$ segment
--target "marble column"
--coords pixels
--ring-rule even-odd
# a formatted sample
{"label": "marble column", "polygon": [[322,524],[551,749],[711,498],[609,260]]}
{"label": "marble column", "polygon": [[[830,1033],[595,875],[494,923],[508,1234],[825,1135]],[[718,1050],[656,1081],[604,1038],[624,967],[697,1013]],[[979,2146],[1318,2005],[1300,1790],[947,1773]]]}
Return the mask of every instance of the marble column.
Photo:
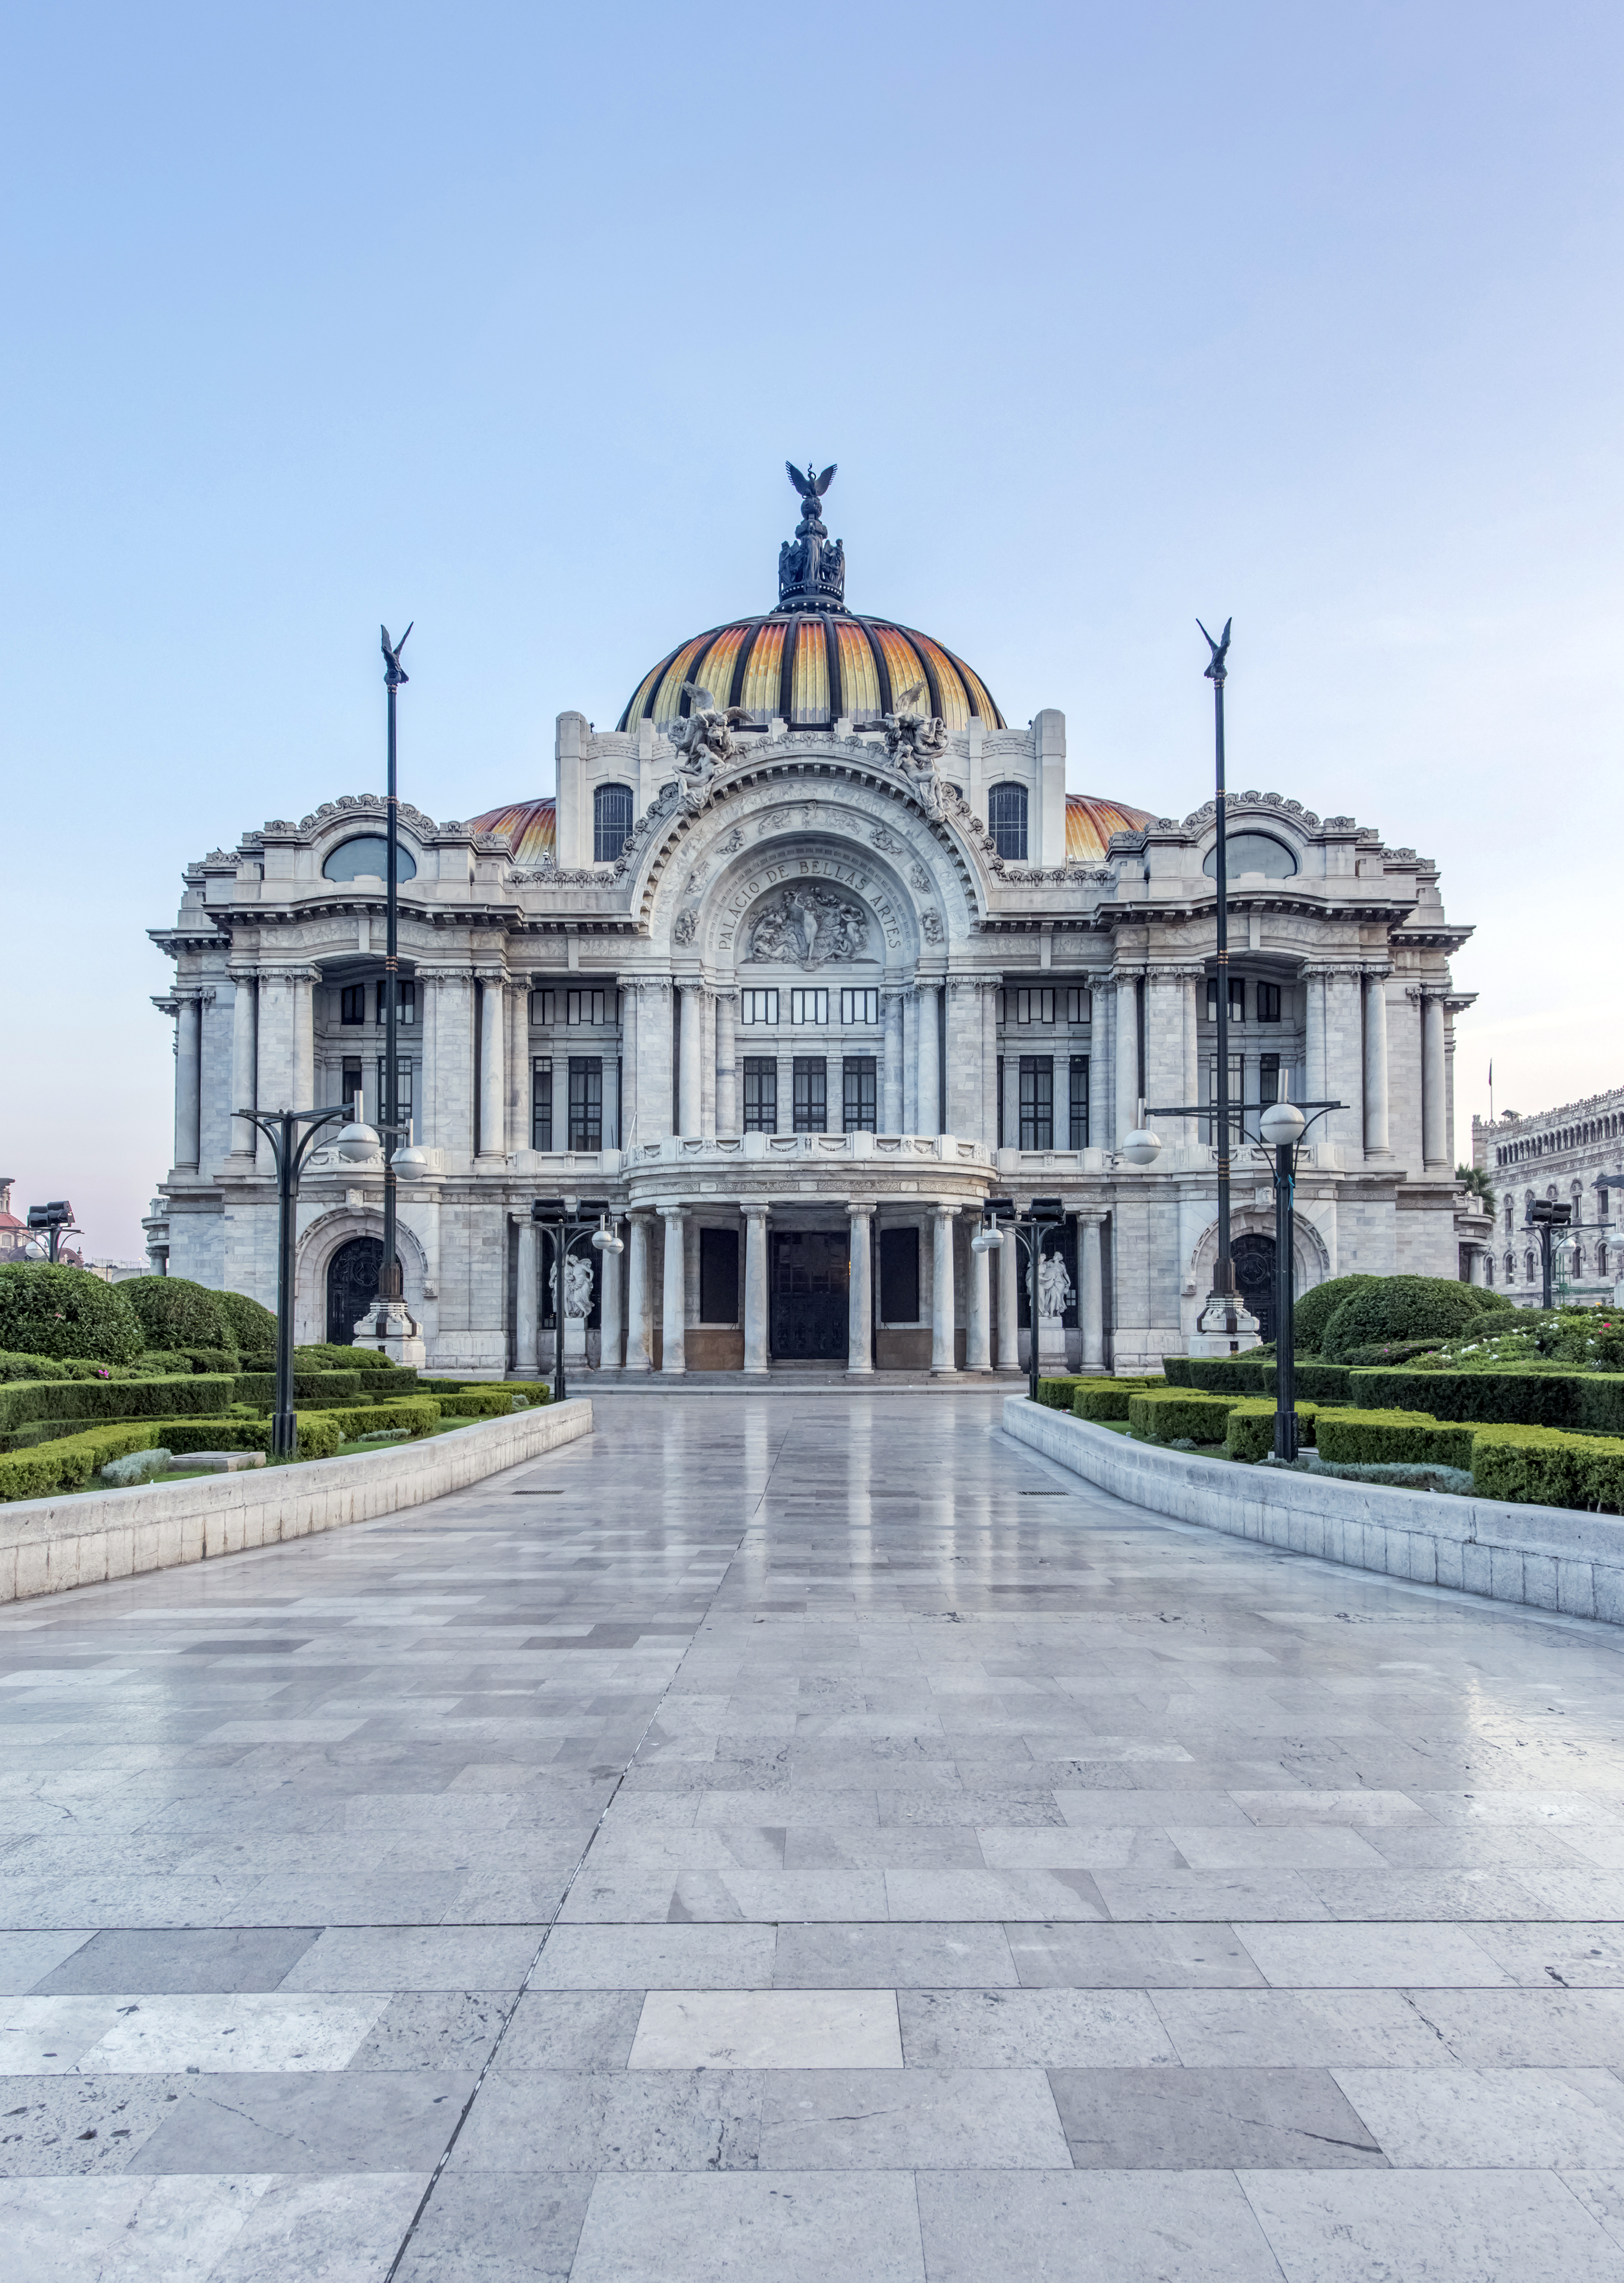
{"label": "marble column", "polygon": [[313,969],[297,970],[290,976],[291,1040],[291,1079],[293,1093],[292,1108],[318,1107],[314,1099],[315,1079],[314,987],[320,979],[319,972]]}
{"label": "marble column", "polygon": [[1077,1253],[1079,1270],[1078,1314],[1081,1336],[1081,1367],[1084,1371],[1103,1371],[1105,1364],[1102,1257],[1103,1216],[1097,1213],[1077,1214]]}
{"label": "marble column", "polygon": [[1424,993],[1421,1003],[1423,1060],[1422,1081],[1424,1164],[1427,1169],[1447,1168],[1449,1161],[1447,1122],[1445,1009],[1442,995],[1430,991]]}
{"label": "marble column", "polygon": [[702,1043],[703,986],[696,981],[684,982],[678,986],[680,993],[680,1047],[679,1133],[685,1137],[697,1137],[702,1129],[703,1051]]}
{"label": "marble column", "polygon": [[542,1231],[535,1222],[515,1216],[517,1227],[517,1246],[515,1342],[516,1370],[523,1376],[531,1376],[538,1371],[540,1279],[540,1260]]}
{"label": "marble column", "polygon": [[768,1280],[766,1229],[769,1207],[765,1202],[749,1201],[742,1206],[746,1220],[746,1243],[743,1370],[748,1374],[765,1375],[768,1369]]}
{"label": "marble column", "polygon": [[950,977],[947,986],[945,1131],[967,1139],[980,1138],[984,1106],[983,1084],[983,989],[979,977]]}
{"label": "marble column", "polygon": [[435,979],[432,1064],[429,1073],[435,1146],[463,1157],[472,1154],[472,978],[466,970],[440,973]]}
{"label": "marble column", "polygon": [[989,1253],[976,1250],[972,1237],[968,1266],[968,1297],[967,1351],[967,1370],[982,1373],[991,1368],[991,1301]]}
{"label": "marble column", "polygon": [[700,1133],[707,1138],[714,1138],[716,1131],[716,1101],[718,1071],[716,1007],[716,993],[705,986],[700,993],[700,1068],[701,1071]]}
{"label": "marble column", "polygon": [[622,1284],[624,1256],[607,1250],[600,1253],[600,1368],[617,1369],[620,1368],[623,1331],[622,1318]]}
{"label": "marble column", "polygon": [[284,970],[260,973],[258,990],[255,1035],[257,1077],[253,1098],[257,1108],[268,1112],[289,1107],[314,1106],[292,1103],[290,1095],[291,1041],[291,1014],[292,995],[289,978]]}
{"label": "marble column", "polygon": [[[201,1000],[195,993],[176,997],[175,1021],[175,1168],[178,1171],[197,1172],[199,1163],[201,1096]],[[307,1099],[295,1106],[313,1106]]]}
{"label": "marble column", "polygon": [[921,1130],[919,1079],[919,1025],[920,992],[910,986],[901,995],[902,1061],[901,1081],[902,1106],[902,1131],[914,1134]]}
{"label": "marble column", "polygon": [[989,1149],[996,1148],[998,1126],[998,1015],[1000,986],[998,978],[987,978],[982,994],[983,1065],[981,1114],[975,1135]]}
{"label": "marble column", "polygon": [[504,978],[497,972],[480,978],[480,1030],[479,1157],[485,1159],[506,1155],[506,1092],[504,1040]]}
{"label": "marble column", "polygon": [[[1182,1105],[1195,1105],[1203,1101],[1200,1024],[1204,1009],[1205,990],[1205,970],[1193,969],[1182,970],[1184,1046]],[[1201,1130],[1198,1121],[1185,1120],[1180,1138],[1188,1144],[1199,1142]]]}
{"label": "marble column", "polygon": [[[1146,1070],[1145,1089],[1147,1103],[1177,1105],[1193,1098],[1183,1094],[1185,1051],[1185,1015],[1184,978],[1180,973],[1153,971],[1146,978]],[[1181,1121],[1173,1121],[1176,1130],[1166,1138],[1179,1145],[1191,1138]]]}
{"label": "marble column", "polygon": [[1021,1145],[1020,1103],[1020,1054],[1017,1043],[1007,1044],[1004,1064],[1003,1113],[1002,1126],[1003,1147],[1018,1149]]}
{"label": "marble column", "polygon": [[644,1373],[652,1369],[652,1321],[649,1245],[651,1224],[649,1215],[640,1212],[630,1217],[628,1244],[626,1370]]}
{"label": "marble column", "polygon": [[1325,1030],[1325,978],[1321,970],[1308,969],[1303,972],[1305,1059],[1303,1099],[1322,1101],[1328,1098]]}
{"label": "marble column", "polygon": [[1365,1155],[1370,1157],[1390,1157],[1387,1032],[1385,972],[1367,972],[1364,979],[1364,1140]]}
{"label": "marble column", "polygon": [[918,1067],[920,1132],[935,1136],[944,1131],[941,1102],[938,1014],[938,987],[935,983],[918,986],[919,1021]]}
{"label": "marble column", "polygon": [[639,1110],[638,1078],[641,1042],[639,1025],[640,995],[637,985],[628,978],[621,978],[618,985],[621,1013],[621,1080],[619,1144],[623,1150],[633,1148],[639,1139]]}
{"label": "marble column", "polygon": [[954,1346],[955,1316],[953,1267],[953,1222],[959,1210],[955,1204],[938,1204],[933,1206],[932,1375],[952,1374],[956,1370]]}
{"label": "marble column", "polygon": [[1116,980],[1115,997],[1115,1133],[1118,1146],[1134,1128],[1138,1107],[1139,1084],[1136,978],[1124,975]]}
{"label": "marble column", "polygon": [[869,1375],[872,1371],[873,1295],[871,1268],[871,1230],[874,1208],[872,1202],[848,1204],[850,1236],[848,1373]]}
{"label": "marble column", "polygon": [[1016,1370],[1020,1368],[1019,1334],[1020,1243],[1012,1231],[1005,1227],[997,1257],[998,1282],[998,1368]]}
{"label": "marble column", "polygon": [[740,1134],[736,1059],[736,1022],[738,992],[722,989],[715,996],[716,1052],[716,1097],[715,1130],[719,1136],[733,1137]]}
{"label": "marble column", "polygon": [[[528,1146],[530,1138],[527,1093],[529,982],[509,980],[503,987],[506,1148],[514,1150]],[[605,1146],[613,1146],[612,1118],[612,1063],[605,1069],[603,1103]],[[421,1104],[414,1103],[414,1124],[419,1130],[412,1138],[421,1140]]]}
{"label": "marble column", "polygon": [[249,1121],[236,1115],[237,1110],[256,1107],[256,981],[252,972],[232,971],[234,991],[231,1043],[231,1155],[243,1167],[254,1159],[258,1130]]}
{"label": "marble column", "polygon": [[889,988],[882,995],[883,1029],[882,1078],[881,1132],[895,1134],[905,1131],[904,1088],[903,992]]}
{"label": "marble column", "polygon": [[[685,1206],[671,1205],[657,1208],[664,1222],[662,1371],[669,1375],[686,1372],[686,1345]],[[685,1064],[687,1045],[685,1023]]]}

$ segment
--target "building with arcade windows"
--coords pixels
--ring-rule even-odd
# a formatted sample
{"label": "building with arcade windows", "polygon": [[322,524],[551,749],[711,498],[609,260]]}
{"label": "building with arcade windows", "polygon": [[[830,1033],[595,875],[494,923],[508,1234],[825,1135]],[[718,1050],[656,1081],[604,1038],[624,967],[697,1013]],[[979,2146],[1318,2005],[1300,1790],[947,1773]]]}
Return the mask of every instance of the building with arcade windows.
{"label": "building with arcade windows", "polygon": [[[455,822],[401,806],[400,1059],[412,1140],[400,1159],[400,1248],[407,1303],[435,1367],[495,1375],[549,1367],[558,1304],[530,1205],[541,1195],[605,1199],[626,1243],[564,1290],[564,1353],[628,1383],[684,1373],[977,1374],[1021,1366],[1031,1335],[1013,1243],[991,1256],[968,1241],[990,1195],[1061,1200],[1039,1313],[1040,1353],[1085,1370],[1132,1370],[1185,1348],[1208,1289],[1216,1235],[1213,1135],[1200,1118],[1165,1121],[1156,1165],[1138,1171],[1117,1154],[1141,1104],[1200,1107],[1216,1081],[1212,805],[1177,820],[1068,786],[1067,722],[1053,709],[1012,722],[960,653],[894,620],[846,607],[844,554],[822,521],[828,479],[806,474],[798,529],[780,550],[777,606],[684,640],[641,675],[612,729],[558,716],[556,788]],[[1234,797],[1230,821],[1232,1090],[1342,1103],[1315,1127],[1298,1186],[1298,1289],[1351,1270],[1455,1275],[1488,1229],[1453,1177],[1451,954],[1470,931],[1446,920],[1436,864],[1347,814],[1323,816],[1272,792]],[[174,962],[175,1147],[146,1229],[157,1266],[275,1301],[276,1195],[267,1145],[236,1111],[346,1101],[376,1121],[382,1071],[383,802],[347,794],[190,863],[178,918],[152,937]],[[297,1337],[347,1341],[376,1286],[384,1166],[318,1150],[299,1204]],[[1268,1333],[1275,1237],[1267,1165],[1243,1149],[1233,1189],[1237,1274]]]}

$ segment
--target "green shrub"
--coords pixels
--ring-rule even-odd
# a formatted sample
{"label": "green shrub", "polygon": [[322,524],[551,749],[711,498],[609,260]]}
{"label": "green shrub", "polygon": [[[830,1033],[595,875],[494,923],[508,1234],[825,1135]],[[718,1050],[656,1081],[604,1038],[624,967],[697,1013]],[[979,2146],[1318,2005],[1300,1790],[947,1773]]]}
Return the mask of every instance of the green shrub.
{"label": "green shrub", "polygon": [[1294,1352],[1299,1356],[1320,1352],[1324,1331],[1333,1312],[1359,1288],[1380,1281],[1367,1274],[1350,1274],[1328,1279],[1294,1300],[1292,1317]]}
{"label": "green shrub", "polygon": [[1566,1435],[1550,1428],[1534,1426],[1496,1426],[1479,1430],[1472,1439],[1472,1469],[1473,1491],[1485,1498],[1617,1513],[1624,1510],[1624,1438]]}
{"label": "green shrub", "polygon": [[497,1381],[416,1376],[416,1391],[437,1395],[460,1395],[470,1391],[489,1393],[501,1389],[514,1397],[527,1397],[532,1405],[541,1406],[551,1399],[551,1389],[545,1380]]}
{"label": "green shrub", "polygon": [[1127,1421],[1131,1397],[1162,1388],[1163,1382],[1143,1377],[1110,1378],[1097,1376],[1077,1379],[1073,1391],[1071,1404],[1073,1416],[1096,1421]]}
{"label": "green shrub", "polygon": [[0,1388],[0,1433],[43,1420],[103,1422],[222,1413],[234,1399],[234,1380],[229,1376],[189,1376],[151,1380],[15,1382]]}
{"label": "green shrub", "polygon": [[214,1292],[187,1278],[153,1274],[130,1279],[115,1288],[127,1297],[142,1328],[144,1347],[162,1350],[198,1348],[237,1351]]}
{"label": "green shrub", "polygon": [[[512,1415],[515,1401],[522,1399],[517,1391],[501,1384],[487,1385],[466,1388],[453,1393],[441,1392],[439,1397],[442,1415],[484,1419]],[[546,1401],[547,1391],[543,1388],[540,1401]],[[1068,1408],[1064,1405],[1055,1405],[1056,1408]]]}
{"label": "green shrub", "polygon": [[1439,1353],[1444,1344],[1436,1338],[1410,1341],[1379,1342],[1351,1351],[1344,1360],[1348,1366],[1357,1367],[1403,1364],[1419,1355]]}
{"label": "green shrub", "polygon": [[1171,1389],[1165,1391],[1150,1390],[1131,1395],[1127,1417],[1132,1434],[1163,1444],[1183,1439],[1214,1442],[1223,1439],[1227,1414],[1239,1399],[1204,1395],[1198,1392]]}
{"label": "green shrub", "polygon": [[[293,1377],[294,1407],[353,1400],[369,1393],[371,1375],[296,1368]],[[234,1399],[269,1409],[275,1403],[275,1373],[243,1373],[236,1375]]]}
{"label": "green shrub", "polygon": [[1061,1411],[1070,1411],[1072,1391],[1080,1382],[1080,1375],[1039,1378],[1036,1386],[1038,1403]]}
{"label": "green shrub", "polygon": [[1474,1429],[1442,1422],[1425,1414],[1403,1410],[1326,1410],[1320,1414],[1316,1441],[1321,1456],[1328,1461],[1343,1464],[1405,1464],[1438,1465],[1470,1470]]}
{"label": "green shrub", "polygon": [[[1310,1401],[1319,1404],[1346,1404],[1352,1400],[1349,1390],[1350,1374],[1347,1367],[1329,1364],[1309,1358],[1295,1360],[1294,1391],[1296,1401]],[[1265,1391],[1272,1397],[1277,1391],[1278,1367],[1270,1366],[1265,1369]]]}
{"label": "green shrub", "polygon": [[1333,1362],[1346,1361],[1354,1350],[1386,1342],[1450,1337],[1476,1324],[1483,1298],[1495,1297],[1457,1280],[1399,1274],[1363,1282],[1340,1303],[1324,1327],[1319,1344],[1325,1360]]}
{"label": "green shrub", "polygon": [[[1224,1438],[1226,1452],[1231,1458],[1252,1465],[1273,1451],[1277,1409],[1273,1401],[1247,1400],[1236,1404],[1228,1414]],[[1310,1446],[1315,1443],[1317,1406],[1311,1403],[1297,1403],[1295,1406],[1300,1447]]]}
{"label": "green shrub", "polygon": [[[206,1450],[257,1450],[269,1453],[272,1422],[268,1420],[209,1419],[160,1422],[157,1430],[161,1438],[175,1454]],[[342,1438],[332,1414],[300,1411],[296,1414],[299,1434],[299,1457],[311,1460],[336,1455]]]}
{"label": "green shrub", "polygon": [[1350,1371],[1350,1402],[1357,1407],[1424,1412],[1441,1420],[1550,1427],[1609,1434],[1624,1434],[1624,1375],[1570,1373],[1550,1369],[1505,1369],[1495,1371],[1447,1371],[1414,1367],[1406,1368]]}
{"label": "green shrub", "polygon": [[27,1452],[0,1456],[0,1501],[15,1501],[81,1488],[101,1466],[137,1449],[156,1447],[160,1439],[153,1424],[105,1425],[41,1443]]}
{"label": "green shrub", "polygon": [[1168,1383],[1216,1394],[1263,1394],[1268,1385],[1266,1375],[1271,1367],[1270,1357],[1259,1350],[1233,1357],[1169,1357],[1164,1367]]}
{"label": "green shrub", "polygon": [[112,1364],[131,1361],[145,1344],[137,1317],[127,1296],[129,1285],[108,1285],[85,1269],[47,1263],[24,1262],[0,1266],[0,1350],[61,1358],[86,1358]]}
{"label": "green shrub", "polygon": [[442,1402],[432,1398],[418,1395],[395,1400],[336,1408],[316,1414],[335,1422],[344,1440],[353,1441],[364,1434],[403,1426],[413,1439],[429,1435],[440,1422]]}
{"label": "green shrub", "polygon": [[229,1344],[243,1353],[275,1349],[276,1319],[272,1311],[249,1297],[234,1292],[218,1291],[212,1295],[227,1327]]}
{"label": "green shrub", "polygon": [[[68,1379],[78,1375],[66,1360],[25,1353],[0,1352],[0,1384],[18,1380]],[[88,1375],[92,1375],[96,1367],[92,1367]]]}
{"label": "green shrub", "polygon": [[392,1374],[405,1373],[415,1378],[416,1373],[396,1364],[383,1350],[337,1344],[321,1344],[295,1348],[295,1367],[314,1369],[334,1368],[348,1370],[359,1369]]}

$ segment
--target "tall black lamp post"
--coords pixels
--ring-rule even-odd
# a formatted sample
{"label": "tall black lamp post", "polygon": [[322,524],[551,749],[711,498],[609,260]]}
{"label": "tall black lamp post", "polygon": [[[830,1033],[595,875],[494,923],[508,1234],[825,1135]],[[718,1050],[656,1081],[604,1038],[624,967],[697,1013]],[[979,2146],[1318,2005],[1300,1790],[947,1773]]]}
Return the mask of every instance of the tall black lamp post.
{"label": "tall black lamp post", "polygon": [[1231,1157],[1232,1139],[1229,1095],[1229,1009],[1224,690],[1232,619],[1226,619],[1221,638],[1216,642],[1197,619],[1212,655],[1204,676],[1213,682],[1215,712],[1216,848],[1216,1078],[1217,1228],[1212,1290],[1201,1324],[1222,1332],[1235,1351],[1239,1332],[1231,1237]]}
{"label": "tall black lamp post", "polygon": [[1572,1204],[1542,1198],[1529,1203],[1525,1227],[1535,1234],[1540,1248],[1542,1288],[1542,1305],[1548,1311],[1554,1305],[1553,1278],[1555,1255],[1558,1237],[1566,1243],[1573,1226]]}
{"label": "tall black lamp post", "polygon": [[384,990],[385,1049],[384,1100],[379,1125],[385,1164],[383,1250],[378,1275],[377,1334],[381,1336],[392,1329],[392,1313],[403,1303],[402,1274],[397,1257],[397,1179],[394,1160],[400,1140],[398,1067],[399,1038],[397,697],[399,690],[409,678],[400,666],[400,654],[415,620],[394,644],[385,627],[380,628],[387,699],[386,854],[386,931]]}
{"label": "tall black lamp post", "polygon": [[1060,1197],[1032,1197],[1022,1212],[1014,1197],[996,1197],[983,1201],[981,1227],[971,1241],[973,1249],[981,1253],[997,1251],[1010,1236],[1025,1250],[1027,1272],[1030,1325],[1029,1391],[1031,1401],[1037,1402],[1039,1375],[1039,1298],[1038,1273],[1044,1238],[1050,1229],[1063,1225],[1065,1214]]}
{"label": "tall black lamp post", "polygon": [[552,1399],[556,1403],[566,1399],[566,1370],[564,1351],[568,1259],[581,1237],[589,1235],[592,1245],[601,1253],[614,1257],[624,1251],[624,1240],[618,1235],[608,1201],[556,1197],[532,1201],[531,1219],[546,1231],[552,1247],[556,1281],[555,1298],[555,1351]]}
{"label": "tall black lamp post", "polygon": [[293,1327],[296,1227],[295,1212],[300,1173],[325,1125],[350,1118],[348,1103],[331,1108],[262,1113],[252,1109],[240,1109],[235,1115],[254,1124],[269,1140],[276,1167],[278,1191],[278,1232],[276,1376],[271,1444],[274,1456],[294,1456],[298,1449],[298,1430],[294,1407]]}

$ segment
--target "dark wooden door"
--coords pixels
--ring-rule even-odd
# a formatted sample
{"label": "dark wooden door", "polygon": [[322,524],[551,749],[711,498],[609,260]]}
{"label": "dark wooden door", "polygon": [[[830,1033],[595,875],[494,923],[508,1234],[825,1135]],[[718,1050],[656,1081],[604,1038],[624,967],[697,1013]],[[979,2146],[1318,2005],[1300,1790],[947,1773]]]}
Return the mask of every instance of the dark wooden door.
{"label": "dark wooden door", "polygon": [[1277,1316],[1275,1284],[1277,1250],[1275,1238],[1257,1234],[1245,1234],[1233,1240],[1232,1256],[1237,1288],[1246,1308],[1257,1319],[1261,1339],[1267,1344],[1274,1339]]}
{"label": "dark wooden door", "polygon": [[332,1256],[327,1273],[327,1342],[331,1344],[354,1344],[354,1327],[377,1295],[378,1273],[383,1255],[382,1240],[364,1235],[349,1241]]}
{"label": "dark wooden door", "polygon": [[844,1231],[772,1231],[771,1235],[771,1352],[773,1360],[844,1360],[847,1352],[848,1325],[849,1243]]}

